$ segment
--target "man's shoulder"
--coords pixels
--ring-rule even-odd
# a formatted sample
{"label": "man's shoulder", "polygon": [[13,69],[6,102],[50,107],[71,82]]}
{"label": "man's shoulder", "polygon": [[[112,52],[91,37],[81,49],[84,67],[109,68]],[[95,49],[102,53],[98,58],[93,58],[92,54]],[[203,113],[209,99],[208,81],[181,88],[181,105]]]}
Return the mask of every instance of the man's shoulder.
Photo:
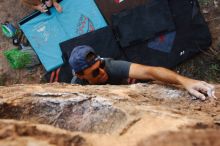
{"label": "man's shoulder", "polygon": [[129,65],[132,63],[124,60],[116,60],[112,58],[103,58],[105,61],[105,63],[113,65],[115,64],[120,65],[121,64],[125,64]]}
{"label": "man's shoulder", "polygon": [[129,76],[129,72],[131,63],[127,61],[122,60],[106,59],[105,58],[106,67],[106,71],[109,76],[109,81],[107,81],[111,84],[121,84],[123,80],[127,79]]}

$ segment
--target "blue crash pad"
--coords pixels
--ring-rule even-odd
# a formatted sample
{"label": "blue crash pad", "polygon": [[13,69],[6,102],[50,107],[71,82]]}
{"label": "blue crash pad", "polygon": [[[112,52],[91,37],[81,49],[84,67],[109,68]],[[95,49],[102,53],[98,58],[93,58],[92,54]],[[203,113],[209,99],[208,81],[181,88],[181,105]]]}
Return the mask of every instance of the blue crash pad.
{"label": "blue crash pad", "polygon": [[63,63],[62,57],[62,53],[59,46],[59,43],[64,41],[81,35],[86,33],[106,26],[107,25],[105,21],[93,0],[64,0],[60,2],[60,3],[63,8],[63,12],[59,13],[53,8],[50,9],[52,15],[42,14],[33,14],[25,18],[19,23],[22,30],[37,54],[43,65],[48,72],[62,65]]}

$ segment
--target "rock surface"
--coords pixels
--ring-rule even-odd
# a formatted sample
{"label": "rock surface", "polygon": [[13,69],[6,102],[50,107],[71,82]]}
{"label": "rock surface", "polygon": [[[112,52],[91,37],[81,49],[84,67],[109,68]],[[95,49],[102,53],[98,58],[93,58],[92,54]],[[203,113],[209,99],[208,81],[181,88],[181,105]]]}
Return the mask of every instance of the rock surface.
{"label": "rock surface", "polygon": [[220,115],[220,85],[216,85],[216,92],[217,100],[211,99],[204,101],[194,100],[189,96],[187,92],[178,87],[166,86],[159,84],[139,84],[119,86],[113,86],[109,85],[101,86],[85,86],[62,84],[56,84],[32,85],[17,85],[0,87],[0,146],[11,146],[83,146],[150,146],[154,145],[161,146],[181,146],[185,145],[190,146],[198,145],[209,146],[215,146],[220,145],[220,141],[218,137],[220,133],[219,117]]}

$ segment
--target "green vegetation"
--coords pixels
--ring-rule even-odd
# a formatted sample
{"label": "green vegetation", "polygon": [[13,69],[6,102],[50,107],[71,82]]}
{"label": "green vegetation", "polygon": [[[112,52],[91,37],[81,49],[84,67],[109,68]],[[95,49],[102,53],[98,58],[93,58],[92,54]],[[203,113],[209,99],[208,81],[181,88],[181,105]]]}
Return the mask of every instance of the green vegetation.
{"label": "green vegetation", "polygon": [[8,50],[3,52],[5,57],[6,57],[10,65],[13,69],[19,69],[24,68],[27,64],[31,62],[31,57],[29,53],[19,51],[16,47],[15,49]]}

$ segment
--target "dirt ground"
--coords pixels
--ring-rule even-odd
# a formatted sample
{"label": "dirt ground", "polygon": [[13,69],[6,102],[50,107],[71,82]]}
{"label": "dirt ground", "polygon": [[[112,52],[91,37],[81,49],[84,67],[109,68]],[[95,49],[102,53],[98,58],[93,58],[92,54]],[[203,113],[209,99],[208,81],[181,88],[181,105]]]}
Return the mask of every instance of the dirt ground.
{"label": "dirt ground", "polygon": [[[40,83],[41,77],[45,72],[42,66],[38,66],[33,68],[18,70],[12,69],[3,55],[3,51],[6,50],[12,49],[17,47],[12,45],[12,40],[7,38],[3,36],[2,32],[0,32],[0,85],[5,85],[23,83]],[[31,13],[33,11],[23,6],[20,2],[20,0],[0,0],[0,22],[3,23],[6,21],[12,22],[13,24],[17,26],[19,21],[27,15]]]}
{"label": "dirt ground", "polygon": [[[190,60],[175,68],[176,71],[184,75],[198,79],[204,80],[217,83],[220,82],[220,7],[219,0],[200,0],[202,7],[202,11],[209,25],[213,40],[213,44],[208,51],[204,52]],[[12,45],[12,41],[6,38],[0,32],[0,85],[7,85],[23,83],[37,83],[44,82],[42,78],[45,72],[42,66],[38,66],[33,68],[17,70],[11,69],[4,56],[3,55],[3,50],[8,50],[16,47]],[[0,22],[8,21],[12,22],[16,24],[25,16],[33,11],[25,7],[17,0],[0,0]]]}

